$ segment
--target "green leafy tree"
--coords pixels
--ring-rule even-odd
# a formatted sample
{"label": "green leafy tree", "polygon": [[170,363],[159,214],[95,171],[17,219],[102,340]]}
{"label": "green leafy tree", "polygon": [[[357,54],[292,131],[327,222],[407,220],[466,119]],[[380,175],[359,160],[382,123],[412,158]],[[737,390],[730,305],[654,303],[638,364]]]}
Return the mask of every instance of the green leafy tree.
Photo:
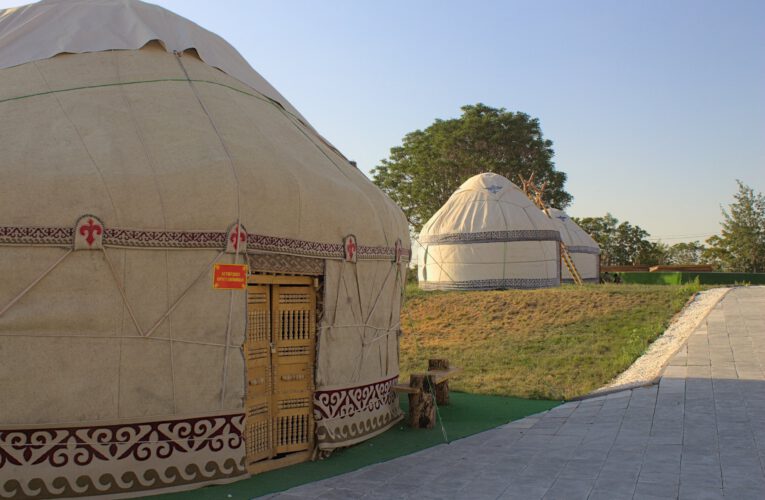
{"label": "green leafy tree", "polygon": [[544,139],[538,120],[524,113],[507,111],[503,108],[496,109],[479,103],[462,107],[462,115],[458,118],[446,120],[438,119],[424,130],[417,130],[406,135],[400,146],[391,148],[389,158],[383,160],[372,172],[374,183],[390,196],[403,210],[414,230],[419,231],[424,223],[444,204],[455,190],[470,177],[485,172],[493,172],[504,176],[517,184],[519,176],[526,179],[533,173],[536,184],[546,183],[545,200],[550,206],[562,209],[570,204],[572,196],[563,189],[567,174],[554,170],[552,141]]}
{"label": "green leafy tree", "polygon": [[659,265],[670,264],[671,246],[658,240],[657,242],[650,242],[651,248],[641,256],[641,264],[648,265]]}
{"label": "green leafy tree", "polygon": [[729,210],[721,209],[723,217],[721,235],[709,238],[706,242],[710,247],[704,254],[704,258],[716,264],[725,271],[738,272],[765,272],[765,196],[761,193],[755,193],[752,188],[737,179],[738,191],[734,196],[735,202],[729,205]]}
{"label": "green leafy tree", "polygon": [[660,263],[663,258],[663,246],[648,241],[649,233],[638,226],[633,226],[628,221],[621,222],[608,212],[605,216],[601,217],[571,218],[598,242],[601,250],[601,264],[606,265],[627,265],[646,264],[651,265]]}
{"label": "green leafy tree", "polygon": [[668,247],[666,251],[666,264],[681,265],[698,264],[703,263],[702,257],[706,247],[698,241],[694,241],[692,242],[681,242]]}

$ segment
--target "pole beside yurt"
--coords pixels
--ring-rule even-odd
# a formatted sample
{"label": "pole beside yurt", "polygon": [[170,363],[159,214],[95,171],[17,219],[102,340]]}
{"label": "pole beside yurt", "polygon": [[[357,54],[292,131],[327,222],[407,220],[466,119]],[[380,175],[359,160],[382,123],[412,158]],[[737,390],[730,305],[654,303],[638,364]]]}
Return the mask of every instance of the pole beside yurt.
{"label": "pole beside yurt", "polygon": [[231,481],[359,442],[383,432],[401,418],[397,395],[390,389],[398,375],[398,325],[409,244],[407,222],[401,210],[328,142],[223,39],[164,9],[134,0],[50,0],[0,12],[0,363],[0,498],[36,498],[108,495],[125,497]]}
{"label": "pole beside yurt", "polygon": [[424,289],[443,289],[475,290],[517,288],[526,289],[558,286],[560,282],[560,234],[554,223],[528,199],[520,189],[507,179],[495,173],[483,173],[470,178],[459,187],[448,200],[424,225],[419,235],[418,274],[420,287]]}

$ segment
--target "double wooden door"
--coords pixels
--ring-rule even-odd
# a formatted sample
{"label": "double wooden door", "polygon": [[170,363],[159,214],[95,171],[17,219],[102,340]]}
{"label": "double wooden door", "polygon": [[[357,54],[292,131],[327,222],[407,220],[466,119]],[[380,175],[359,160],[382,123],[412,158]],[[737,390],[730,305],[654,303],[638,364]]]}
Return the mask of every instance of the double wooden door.
{"label": "double wooden door", "polygon": [[315,344],[316,332],[316,294],[313,277],[252,275],[248,284],[247,336],[245,344],[248,384],[247,388],[245,436],[248,469],[252,474],[305,460],[310,456],[314,440],[313,405]]}

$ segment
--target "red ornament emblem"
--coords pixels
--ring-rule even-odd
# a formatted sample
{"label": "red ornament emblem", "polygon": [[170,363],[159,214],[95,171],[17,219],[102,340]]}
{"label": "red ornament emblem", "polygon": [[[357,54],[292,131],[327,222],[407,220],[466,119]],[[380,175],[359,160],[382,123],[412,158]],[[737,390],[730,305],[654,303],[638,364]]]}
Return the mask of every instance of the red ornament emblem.
{"label": "red ornament emblem", "polygon": [[95,239],[93,235],[95,231],[96,235],[101,235],[103,231],[102,226],[94,222],[93,218],[88,218],[87,225],[80,226],[79,232],[82,236],[86,236],[86,241],[91,247]]}
{"label": "red ornament emblem", "polygon": [[246,229],[240,224],[234,224],[229,230],[227,240],[226,253],[246,253],[247,235]]}
{"label": "red ornament emblem", "polygon": [[104,233],[105,232],[103,223],[96,217],[92,215],[83,215],[78,221],[75,226],[74,250],[84,250],[99,249],[103,248],[102,242]]}
{"label": "red ornament emblem", "polygon": [[354,235],[349,235],[344,239],[345,259],[348,262],[357,262],[357,246],[356,239]]}

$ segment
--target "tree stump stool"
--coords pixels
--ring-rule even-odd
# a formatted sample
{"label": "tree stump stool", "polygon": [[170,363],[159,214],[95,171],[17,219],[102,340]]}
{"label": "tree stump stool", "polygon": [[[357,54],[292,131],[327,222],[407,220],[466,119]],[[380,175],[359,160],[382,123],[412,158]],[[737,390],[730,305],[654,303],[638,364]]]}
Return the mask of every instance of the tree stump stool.
{"label": "tree stump stool", "polygon": [[[435,385],[436,403],[439,405],[449,405],[449,381],[447,379],[440,382]],[[449,363],[447,359],[429,359],[428,364],[428,371],[448,371],[449,367]]]}
{"label": "tree stump stool", "polygon": [[410,387],[413,391],[409,393],[409,423],[412,428],[423,428],[430,429],[434,427],[436,419],[436,408],[432,393],[434,385],[433,376],[425,374],[412,374],[410,377]]}

